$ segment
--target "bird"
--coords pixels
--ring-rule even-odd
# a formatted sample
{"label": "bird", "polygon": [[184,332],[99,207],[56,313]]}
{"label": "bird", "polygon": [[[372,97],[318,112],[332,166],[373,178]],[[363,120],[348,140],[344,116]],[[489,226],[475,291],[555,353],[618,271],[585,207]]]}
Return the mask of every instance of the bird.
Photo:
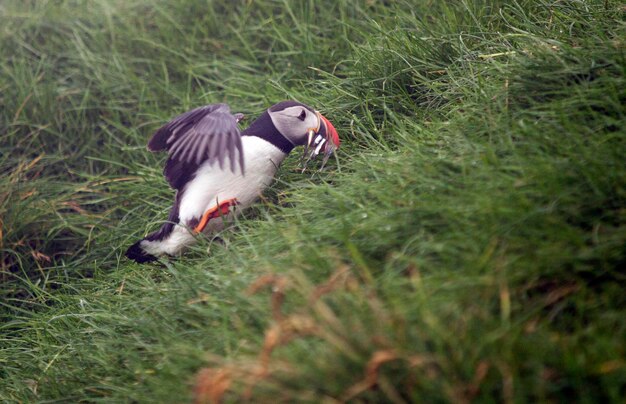
{"label": "bird", "polygon": [[162,256],[179,256],[184,250],[195,242],[198,234],[214,234],[223,229],[226,222],[254,203],[271,183],[280,164],[295,147],[305,146],[301,161],[305,169],[308,162],[319,155],[324,154],[322,168],[340,145],[339,135],[332,123],[318,111],[302,103],[292,100],[277,102],[266,110],[244,130],[240,130],[238,125],[245,115],[231,112],[229,105],[223,103],[201,106],[177,116],[157,130],[148,142],[147,149],[153,152],[166,151],[168,154],[163,173],[168,183],[176,192],[168,218],[159,229],[131,245],[124,254],[130,259],[140,263],[156,261]]}

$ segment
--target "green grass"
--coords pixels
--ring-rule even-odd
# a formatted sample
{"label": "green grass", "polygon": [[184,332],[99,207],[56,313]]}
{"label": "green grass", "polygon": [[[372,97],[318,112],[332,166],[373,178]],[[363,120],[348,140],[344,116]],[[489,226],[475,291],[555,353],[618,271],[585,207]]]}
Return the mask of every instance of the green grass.
{"label": "green grass", "polygon": [[[619,1],[301,1],[134,1],[2,2],[0,12],[0,402],[183,402],[221,398],[227,401],[384,402],[544,401],[622,402],[626,396],[626,275],[626,142],[625,131],[626,11]],[[225,102],[252,118],[273,103],[291,97],[320,109],[337,127],[343,142],[335,162],[323,173],[299,174],[297,155],[289,157],[262,201],[222,235],[224,245],[204,240],[181,258],[139,267],[123,257],[124,248],[165,221],[173,194],[160,174],[164,156],[147,153],[145,143],[154,130],[177,113],[205,103]]]}

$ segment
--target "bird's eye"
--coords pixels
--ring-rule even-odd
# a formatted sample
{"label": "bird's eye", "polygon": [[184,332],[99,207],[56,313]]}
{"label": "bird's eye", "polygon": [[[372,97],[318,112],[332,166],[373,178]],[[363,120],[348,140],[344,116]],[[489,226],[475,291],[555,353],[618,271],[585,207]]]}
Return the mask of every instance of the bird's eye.
{"label": "bird's eye", "polygon": [[301,121],[304,121],[306,117],[306,112],[307,111],[303,110],[302,111],[298,117]]}

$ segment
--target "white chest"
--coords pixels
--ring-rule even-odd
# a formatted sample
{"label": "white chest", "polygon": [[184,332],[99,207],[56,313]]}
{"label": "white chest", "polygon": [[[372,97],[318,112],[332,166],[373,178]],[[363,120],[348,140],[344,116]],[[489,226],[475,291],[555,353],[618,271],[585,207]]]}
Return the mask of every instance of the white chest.
{"label": "white chest", "polygon": [[245,170],[244,176],[237,165],[235,173],[230,171],[230,159],[226,157],[223,170],[218,163],[211,164],[207,162],[200,166],[196,175],[184,188],[183,198],[180,202],[179,215],[182,224],[189,220],[200,217],[206,210],[216,205],[216,202],[236,198],[239,203],[239,209],[244,209],[254,203],[261,193],[272,181],[278,167],[286,155],[282,151],[266,141],[254,136],[244,136],[241,141],[244,154]]}

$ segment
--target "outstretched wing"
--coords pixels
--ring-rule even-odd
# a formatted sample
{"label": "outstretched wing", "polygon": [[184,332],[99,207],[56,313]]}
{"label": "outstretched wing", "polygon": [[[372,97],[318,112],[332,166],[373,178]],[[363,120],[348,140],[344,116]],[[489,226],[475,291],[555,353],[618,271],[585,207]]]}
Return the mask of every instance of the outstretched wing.
{"label": "outstretched wing", "polygon": [[211,104],[194,109],[178,116],[168,123],[157,130],[148,143],[148,150],[153,151],[160,151],[167,150],[169,155],[164,172],[165,177],[173,188],[179,189],[184,185],[200,164],[206,161],[218,162],[222,169],[228,156],[231,171],[235,172],[238,163],[242,173],[245,169],[244,164],[241,135],[236,123],[242,118],[240,114],[233,115],[228,105],[224,104]]}

